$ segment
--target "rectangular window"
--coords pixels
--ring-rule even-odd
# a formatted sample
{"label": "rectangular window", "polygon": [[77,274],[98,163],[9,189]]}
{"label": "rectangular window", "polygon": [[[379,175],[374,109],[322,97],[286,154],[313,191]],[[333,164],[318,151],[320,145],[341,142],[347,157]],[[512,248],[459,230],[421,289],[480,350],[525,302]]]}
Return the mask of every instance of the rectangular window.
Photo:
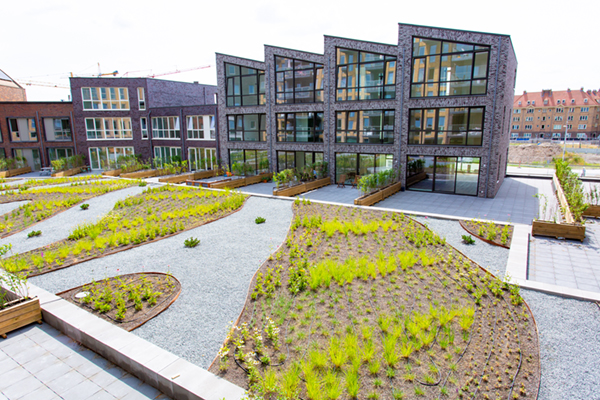
{"label": "rectangular window", "polygon": [[413,59],[412,74],[411,97],[427,97],[473,95],[486,94],[487,90],[488,66],[490,47],[481,45],[443,41],[439,40],[414,37],[413,42]]}
{"label": "rectangular window", "polygon": [[216,152],[216,148],[203,148],[190,147],[188,150],[188,157],[190,168],[193,170],[209,170],[215,168],[217,163]]}
{"label": "rectangular window", "polygon": [[524,128],[526,130],[530,130],[532,129],[532,125],[525,125]]}
{"label": "rectangular window", "polygon": [[511,133],[511,139],[517,139],[519,137],[519,133]]}
{"label": "rectangular window", "polygon": [[585,113],[589,112],[589,107],[581,107],[581,111],[582,113],[586,112]]}
{"label": "rectangular window", "polygon": [[8,123],[10,132],[11,142],[36,142],[38,138],[37,133],[36,123],[34,118],[9,118]]}
{"label": "rectangular window", "polygon": [[122,87],[81,87],[82,94],[83,110],[129,110],[129,105],[128,88]]}
{"label": "rectangular window", "polygon": [[26,149],[12,149],[13,157],[25,158],[27,166],[31,167],[33,171],[39,171],[41,168],[41,163],[40,150],[37,148],[30,148]]}
{"label": "rectangular window", "polygon": [[581,115],[579,119],[580,121],[584,121],[588,120],[588,116],[586,115]]}
{"label": "rectangular window", "polygon": [[519,125],[512,125],[512,129],[514,130],[518,130],[519,129]]}
{"label": "rectangular window", "polygon": [[519,109],[514,109],[513,112],[515,114],[520,114],[521,112],[521,110]]}
{"label": "rectangular window", "polygon": [[513,122],[519,122],[520,121],[520,117],[513,117]]}
{"label": "rectangular window", "polygon": [[182,154],[181,147],[159,146],[154,146],[154,161],[160,165],[155,165],[155,167],[161,166],[163,162],[166,163],[170,163],[174,158],[178,161],[182,161]]}
{"label": "rectangular window", "polygon": [[527,132],[529,133],[524,133],[524,138],[529,139],[531,138],[531,133]]}
{"label": "rectangular window", "polygon": [[169,117],[152,117],[152,139],[181,139],[180,130],[180,124],[179,117],[173,116]]}
{"label": "rectangular window", "polygon": [[579,124],[578,127],[579,130],[582,130],[587,128],[587,125],[585,124]]}
{"label": "rectangular window", "polygon": [[472,157],[422,156],[415,155],[413,156],[407,156],[406,181],[408,190],[412,190],[432,192],[450,193],[476,196],[479,180],[480,162],[480,158]]}
{"label": "rectangular window", "polygon": [[316,163],[323,163],[323,152],[314,152],[292,151],[277,151],[277,170],[282,171],[286,169],[293,169],[295,168],[300,169],[306,166],[310,166]]}
{"label": "rectangular window", "polygon": [[54,161],[60,159],[71,157],[75,154],[72,148],[48,148],[48,156],[50,161]]}
{"label": "rectangular window", "polygon": [[138,97],[138,102],[139,110],[146,110],[145,96],[145,92],[143,87],[139,87],[138,89],[137,87]]}
{"label": "rectangular window", "polygon": [[559,124],[555,124],[553,127],[554,130],[557,130],[562,129],[562,125]]}
{"label": "rectangular window", "polygon": [[269,163],[267,150],[259,150],[249,149],[245,150],[229,149],[229,165],[231,170],[234,164],[239,163],[245,163],[250,167],[248,175],[254,175],[269,171]]}
{"label": "rectangular window", "polygon": [[276,94],[276,98],[277,104],[324,102],[324,68],[323,64],[316,63],[289,58],[275,56]]}
{"label": "rectangular window", "polygon": [[141,117],[140,119],[141,137],[143,139],[148,139],[148,131],[147,118],[145,117]]}
{"label": "rectangular window", "polygon": [[482,146],[482,138],[484,115],[485,109],[482,107],[463,107],[459,108],[410,109],[410,117],[408,145],[437,145]]}
{"label": "rectangular window", "polygon": [[562,121],[563,119],[563,117],[561,116],[555,116],[554,120],[557,121]]}
{"label": "rectangular window", "polygon": [[533,121],[533,117],[526,117],[525,121],[529,121],[527,122],[532,121]]}
{"label": "rectangular window", "polygon": [[229,141],[251,141],[266,142],[266,114],[246,114],[242,115],[227,115],[228,123],[228,133]]}
{"label": "rectangular window", "polygon": [[277,141],[282,142],[323,142],[323,124],[324,114],[321,112],[306,112],[304,113],[281,113],[277,114]]}
{"label": "rectangular window", "polygon": [[556,111],[558,113],[563,113],[564,109],[562,108],[557,108]]}
{"label": "rectangular window", "polygon": [[125,139],[129,140],[133,138],[132,133],[131,118],[85,118],[86,126],[87,140],[112,140]]}
{"label": "rectangular window", "polygon": [[587,134],[585,133],[577,133],[577,138],[580,139],[587,139]]}
{"label": "rectangular window", "polygon": [[337,183],[341,179],[342,175],[346,175],[347,180],[351,180],[355,175],[363,176],[391,169],[393,168],[393,154],[367,154],[363,153],[359,154],[355,153],[335,153],[335,160],[336,164],[335,169],[335,179]]}
{"label": "rectangular window", "polygon": [[336,143],[382,144],[392,144],[394,141],[394,110],[366,110],[364,111],[344,111],[336,113]]}
{"label": "rectangular window", "polygon": [[573,121],[574,120],[574,116],[570,115],[569,115],[567,119],[567,121]]}
{"label": "rectangular window", "polygon": [[186,116],[187,126],[187,139],[213,140],[215,139],[214,126],[214,116],[210,115],[204,115],[206,116],[199,115],[201,116]]}
{"label": "rectangular window", "polygon": [[527,114],[533,114],[535,110],[533,109],[527,109]]}
{"label": "rectangular window", "polygon": [[395,88],[396,64],[397,58],[393,56],[347,49],[337,48],[337,87],[336,101],[391,99],[395,98]]}
{"label": "rectangular window", "polygon": [[134,147],[90,147],[89,149],[90,165],[92,169],[108,169],[110,164],[115,164],[119,156],[129,156],[134,155]]}
{"label": "rectangular window", "polygon": [[239,106],[247,106],[264,105],[266,101],[265,96],[265,72],[262,70],[226,63],[225,62],[226,84],[226,104],[228,107]]}
{"label": "rectangular window", "polygon": [[561,133],[553,133],[552,135],[552,139],[560,139],[561,137]]}
{"label": "rectangular window", "polygon": [[46,141],[71,141],[72,139],[70,120],[69,118],[43,118]]}

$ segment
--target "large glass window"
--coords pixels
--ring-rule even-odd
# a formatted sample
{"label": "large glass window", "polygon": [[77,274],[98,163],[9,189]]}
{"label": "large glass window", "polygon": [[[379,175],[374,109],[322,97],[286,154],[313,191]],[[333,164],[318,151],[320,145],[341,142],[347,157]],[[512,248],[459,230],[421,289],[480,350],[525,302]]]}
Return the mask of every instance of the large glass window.
{"label": "large glass window", "polygon": [[269,167],[268,154],[267,150],[256,150],[252,149],[248,150],[236,149],[229,149],[229,164],[230,168],[236,163],[245,163],[250,166],[250,170],[248,174],[252,175],[269,172]]}
{"label": "large glass window", "polygon": [[277,170],[280,171],[287,169],[302,168],[305,166],[323,162],[323,152],[313,152],[291,151],[277,151],[277,162],[278,160]]}
{"label": "large glass window", "polygon": [[357,175],[362,176],[371,174],[391,169],[393,168],[393,154],[368,154],[346,153],[336,153],[336,175],[335,179],[337,183],[342,175],[346,175],[347,179],[352,179],[352,177]]}
{"label": "large glass window", "polygon": [[394,142],[394,110],[366,110],[364,111],[345,111],[336,113],[336,142],[341,143],[382,144],[390,144]]}
{"label": "large glass window", "polygon": [[225,63],[226,83],[226,103],[228,107],[235,106],[248,106],[261,105],[265,104],[265,75],[264,71],[237,65]]}
{"label": "large glass window", "polygon": [[28,166],[34,171],[38,171],[41,169],[41,165],[40,150],[36,148],[31,149],[13,149],[13,156],[16,157],[25,158]]}
{"label": "large glass window", "polygon": [[74,152],[72,148],[48,148],[48,156],[50,161],[52,161],[64,158],[72,157],[74,154]]}
{"label": "large glass window", "polygon": [[177,139],[181,138],[180,129],[180,124],[179,117],[173,116],[169,117],[152,117],[152,139]]}
{"label": "large glass window", "polygon": [[201,148],[189,147],[188,150],[188,158],[191,170],[207,170],[212,169],[217,162],[216,153],[216,148]]}
{"label": "large glass window", "polygon": [[70,122],[69,118],[44,118],[44,128],[47,141],[71,141],[71,129]]}
{"label": "large glass window", "polygon": [[190,139],[211,140],[215,140],[215,119],[213,115],[200,115],[198,116],[186,116],[187,126],[187,138]]}
{"label": "large glass window", "polygon": [[490,50],[490,46],[477,45],[414,37],[413,42],[413,63],[411,97],[428,97],[487,94],[488,62]]}
{"label": "large glass window", "polygon": [[132,133],[131,118],[86,118],[86,131],[88,140],[98,140],[107,139],[111,140],[118,139],[132,139]]}
{"label": "large glass window", "polygon": [[324,114],[320,112],[317,113],[309,112],[303,113],[281,113],[277,114],[277,141],[282,142],[323,142],[323,119]]}
{"label": "large glass window", "polygon": [[83,110],[129,110],[129,103],[128,88],[122,87],[82,87]]}
{"label": "large glass window", "polygon": [[410,109],[410,119],[408,144],[443,145],[482,146],[482,138],[484,114],[484,107],[462,107],[458,108]]}
{"label": "large glass window", "polygon": [[337,48],[337,92],[336,101],[359,100],[390,99],[395,98],[395,81],[396,57],[392,56],[347,49]]}
{"label": "large glass window", "polygon": [[9,118],[8,123],[10,132],[11,142],[34,142],[38,140],[37,132],[36,123],[34,118]]}
{"label": "large glass window", "polygon": [[246,114],[242,115],[231,115],[227,116],[228,120],[228,133],[229,141],[259,141],[263,142],[266,141],[266,114]]}
{"label": "large glass window", "polygon": [[118,156],[129,156],[134,154],[134,147],[90,147],[89,150],[90,161],[90,165],[92,169],[97,169],[108,168],[109,163],[116,163]]}
{"label": "large glass window", "polygon": [[470,157],[426,156],[407,156],[406,180],[407,187],[412,190],[446,193],[452,193],[476,196],[478,184],[480,165],[480,158]]}
{"label": "large glass window", "polygon": [[324,102],[324,70],[322,64],[275,56],[276,86],[276,98],[277,104],[301,103]]}
{"label": "large glass window", "polygon": [[182,160],[182,154],[181,147],[159,146],[154,146],[154,158],[160,163],[164,162],[169,164],[175,156],[180,160]]}

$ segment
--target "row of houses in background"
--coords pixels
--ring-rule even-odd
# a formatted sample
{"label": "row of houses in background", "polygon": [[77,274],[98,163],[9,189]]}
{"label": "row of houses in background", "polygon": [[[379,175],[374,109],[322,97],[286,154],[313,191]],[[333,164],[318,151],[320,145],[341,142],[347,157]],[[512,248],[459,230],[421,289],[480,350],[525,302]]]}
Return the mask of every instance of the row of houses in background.
{"label": "row of houses in background", "polygon": [[521,95],[516,95],[514,100],[511,127],[511,140],[521,141],[538,140],[563,140],[566,136],[567,140],[594,140],[600,138],[600,92],[596,90],[586,90],[582,88],[578,90],[554,91],[550,89],[539,92],[525,92]]}
{"label": "row of houses in background", "polygon": [[116,159],[119,155],[138,154],[145,159],[178,157],[188,160],[193,169],[208,169],[219,159],[226,165],[244,161],[254,173],[300,167],[317,162],[328,162],[331,177],[369,174],[395,168],[407,189],[494,197],[503,181],[506,167],[517,64],[510,36],[399,24],[397,45],[384,44],[326,36],[323,55],[265,45],[264,62],[221,54],[216,55],[217,86],[184,83],[145,78],[70,78],[72,102],[49,103],[16,101],[0,103],[0,128],[4,155],[26,157],[34,169],[49,165],[51,159],[83,153],[92,169],[101,169],[103,160]]}

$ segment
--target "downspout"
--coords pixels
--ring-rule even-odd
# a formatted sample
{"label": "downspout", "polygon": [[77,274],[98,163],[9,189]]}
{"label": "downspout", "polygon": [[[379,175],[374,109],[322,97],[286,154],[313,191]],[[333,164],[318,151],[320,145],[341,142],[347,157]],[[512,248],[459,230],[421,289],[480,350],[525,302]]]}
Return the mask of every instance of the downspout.
{"label": "downspout", "polygon": [[152,130],[151,115],[152,111],[148,109],[148,119],[147,123],[148,131],[148,138],[150,146],[150,162],[152,165],[153,157],[153,144],[152,140],[153,134]]}
{"label": "downspout", "polygon": [[187,159],[186,145],[185,138],[187,135],[187,126],[186,122],[183,118],[183,107],[181,107],[180,110],[180,127],[183,128],[185,127],[185,136],[184,133],[184,129],[180,129],[181,134],[182,152],[182,158],[181,156],[182,161]]}
{"label": "downspout", "polygon": [[500,36],[498,39],[499,44],[498,45],[497,63],[496,70],[495,84],[494,91],[493,110],[491,126],[489,147],[487,169],[485,189],[485,198],[489,197],[488,196],[488,191],[489,177],[491,165],[492,160],[491,159],[492,148],[495,117],[496,108],[498,79],[500,71],[499,72],[500,57],[502,45],[502,39]]}
{"label": "downspout", "polygon": [[[39,117],[39,113],[40,112],[36,111],[36,122],[40,128],[39,131],[39,139],[41,147],[41,153],[40,158],[41,158],[40,162],[42,167],[45,165],[44,160],[46,159],[45,154],[44,138],[45,136],[44,128]],[[47,166],[51,166],[49,161]]]}
{"label": "downspout", "polygon": [[274,130],[272,126],[273,121],[272,114],[272,92],[271,83],[271,68],[268,67],[268,61],[265,62],[266,70],[266,82],[267,100],[268,107],[267,118],[267,130],[268,152],[268,159],[274,160],[274,163],[269,162],[269,171],[274,173],[277,171],[273,167],[277,162],[277,157],[273,153],[273,140],[276,140],[276,131],[273,135]]}
{"label": "downspout", "polygon": [[[71,110],[70,115],[70,119],[71,131],[74,149],[74,154],[77,155],[78,155],[77,143],[76,138],[75,126],[73,118],[73,113]],[[89,156],[89,150],[87,155],[84,156]],[[90,165],[90,169],[91,171],[91,167]]]}
{"label": "downspout", "polygon": [[330,56],[331,55],[327,54],[327,78],[326,80],[327,84],[327,88],[325,92],[327,97],[326,100],[326,116],[324,123],[326,124],[324,127],[324,132],[328,133],[324,140],[326,145],[325,147],[326,151],[324,157],[324,161],[328,163],[329,176],[332,178],[332,182],[335,182],[335,168],[332,169],[332,164],[333,158],[330,153],[331,150],[330,145],[331,147],[330,141],[332,137],[330,125],[331,111],[331,79]]}
{"label": "downspout", "polygon": [[[216,153],[216,159],[214,165],[211,159],[211,169],[214,169],[216,164],[217,164],[218,164],[216,160],[220,160],[221,158],[220,145],[220,139],[219,118],[218,97],[218,93],[216,93],[216,100],[215,117],[214,115],[215,121],[215,131]],[[217,165],[217,171],[219,166]]]}
{"label": "downspout", "polygon": [[398,165],[399,169],[400,181],[403,182],[400,186],[406,186],[405,179],[406,173],[402,175],[402,154],[401,149],[403,141],[402,136],[403,117],[404,107],[404,99],[405,79],[405,74],[404,76],[405,69],[405,49],[403,46],[402,51],[402,62],[401,75],[402,83],[401,88],[399,120],[399,136],[398,159]]}

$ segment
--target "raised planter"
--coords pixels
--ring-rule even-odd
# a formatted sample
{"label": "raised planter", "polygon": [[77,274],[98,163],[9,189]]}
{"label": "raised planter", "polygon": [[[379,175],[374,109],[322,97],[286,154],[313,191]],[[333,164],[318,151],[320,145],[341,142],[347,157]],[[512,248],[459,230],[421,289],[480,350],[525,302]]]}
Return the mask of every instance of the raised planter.
{"label": "raised planter", "polygon": [[27,166],[27,167],[20,168],[9,170],[4,171],[0,171],[0,177],[8,177],[20,175],[32,172],[31,167]]}
{"label": "raised planter", "polygon": [[64,171],[56,172],[51,175],[53,177],[66,177],[76,175],[82,172],[82,167],[78,167],[70,169]]}
{"label": "raised planter", "polygon": [[122,179],[123,178],[136,179],[141,179],[146,178],[153,177],[158,175],[158,170],[153,169],[151,170],[146,170],[129,173],[123,174],[121,174]]}
{"label": "raised planter", "polygon": [[273,189],[273,195],[275,196],[292,197],[302,193],[317,189],[321,187],[327,186],[331,184],[331,180],[330,176],[325,178],[319,179],[299,184],[288,188],[278,189]]}
{"label": "raised planter", "polygon": [[589,217],[600,218],[600,205],[588,205],[588,206],[584,212],[583,215],[587,217]]}
{"label": "raised planter", "polygon": [[406,185],[409,186],[419,182],[423,180],[427,179],[427,175],[424,171],[422,172],[412,176],[408,177],[406,181]]}
{"label": "raised planter", "polygon": [[230,178],[215,182],[209,182],[207,187],[214,188],[228,188],[232,189],[258,183],[267,178],[267,179],[272,177],[272,173],[267,173],[249,177],[234,179]]}
{"label": "raised planter", "polygon": [[122,171],[121,169],[116,169],[114,170],[103,171],[102,174],[102,175],[107,176],[115,177],[120,175]]}
{"label": "raised planter", "polygon": [[532,236],[547,236],[552,237],[578,240],[583,241],[585,238],[585,225],[556,223],[548,221],[542,221],[534,220],[532,226]]}
{"label": "raised planter", "polygon": [[40,304],[38,298],[34,298],[25,300],[19,297],[12,292],[0,286],[0,292],[4,293],[9,302],[7,307],[0,310],[0,335],[2,338],[6,338],[6,334],[17,329],[35,322],[41,323],[42,319]]}
{"label": "raised planter", "polygon": [[372,205],[400,191],[402,186],[400,182],[396,182],[378,190],[375,192],[360,197],[354,200],[354,205],[368,206]]}
{"label": "raised planter", "polygon": [[215,170],[209,170],[205,171],[200,171],[179,175],[169,177],[161,178],[160,177],[159,182],[166,183],[174,183],[179,184],[187,181],[191,181],[199,179],[204,179],[213,177],[218,175],[219,171]]}

